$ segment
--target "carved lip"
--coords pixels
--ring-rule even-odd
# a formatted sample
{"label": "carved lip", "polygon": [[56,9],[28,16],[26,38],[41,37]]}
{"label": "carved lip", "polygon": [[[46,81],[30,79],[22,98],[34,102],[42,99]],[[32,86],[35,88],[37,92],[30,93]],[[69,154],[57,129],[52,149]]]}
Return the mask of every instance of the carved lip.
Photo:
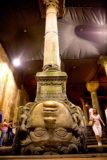
{"label": "carved lip", "polygon": [[[44,117],[44,120],[48,125],[49,128],[51,124],[51,128],[52,127],[54,123],[55,125],[56,118],[54,117]],[[50,125],[49,126],[49,124],[50,124]]]}
{"label": "carved lip", "polygon": [[45,117],[44,120],[55,121],[57,119],[54,117]]}

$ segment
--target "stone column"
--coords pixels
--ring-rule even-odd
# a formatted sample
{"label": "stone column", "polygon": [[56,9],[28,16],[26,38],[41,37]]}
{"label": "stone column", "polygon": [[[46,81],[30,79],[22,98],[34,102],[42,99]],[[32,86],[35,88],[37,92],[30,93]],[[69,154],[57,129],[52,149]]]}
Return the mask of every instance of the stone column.
{"label": "stone column", "polygon": [[55,69],[60,70],[60,63],[59,48],[58,33],[57,24],[57,20],[58,4],[58,0],[43,0],[44,4],[46,4],[46,21],[45,32],[45,36],[44,53],[44,62],[43,66],[44,70],[45,70],[50,67]]}
{"label": "stone column", "polygon": [[15,106],[13,119],[13,123],[16,123],[17,121],[18,108],[21,104],[20,105],[21,94],[21,90],[19,89],[17,89],[17,93],[15,101]]}
{"label": "stone column", "polygon": [[29,102],[29,98],[27,93],[24,88],[22,84],[21,86],[20,91],[20,105],[23,106],[28,102]]}
{"label": "stone column", "polygon": [[8,67],[6,63],[2,62],[0,62],[0,111],[2,111],[3,104],[3,100],[5,92],[5,90],[7,79]]}
{"label": "stone column", "polygon": [[12,117],[13,115],[13,122],[16,123],[17,122],[17,118],[18,110],[19,106],[24,106],[28,101],[28,96],[26,92],[23,87],[22,85],[20,89],[17,88],[15,96],[16,96],[14,103],[14,109],[12,109],[11,114]]}
{"label": "stone column", "polygon": [[96,107],[99,114],[101,115],[101,111],[98,99],[97,94],[97,90],[99,86],[99,82],[97,81],[89,81],[91,82],[87,82],[86,85],[88,91],[90,92],[91,96],[92,104],[93,108]]}
{"label": "stone column", "polygon": [[13,87],[11,93],[12,94],[10,98],[11,98],[10,102],[11,101],[10,107],[10,111],[9,120],[13,120],[14,116],[14,113],[16,109],[15,104],[16,104],[17,94],[17,89],[18,91],[17,86],[14,80],[13,83]]}
{"label": "stone column", "polygon": [[44,53],[44,59],[43,68],[43,72],[38,72],[36,75],[37,86],[35,102],[36,101],[53,100],[63,101],[67,99],[66,92],[66,83],[67,75],[65,72],[61,72],[60,65],[59,47],[57,21],[57,17],[58,7],[59,9],[58,3],[62,1],[54,0],[43,0],[44,4],[45,4],[44,7],[46,6],[46,17],[45,34]]}
{"label": "stone column", "polygon": [[12,120],[13,118],[14,110],[15,102],[17,87],[12,71],[10,67],[8,65],[7,72],[7,77],[6,81],[5,88],[3,96],[2,109],[3,119],[7,119],[7,121]]}
{"label": "stone column", "polygon": [[85,116],[86,124],[88,124],[88,114],[87,109],[84,102],[83,98],[80,98],[80,100],[82,104],[84,116]]}
{"label": "stone column", "polygon": [[99,59],[98,64],[100,64],[104,67],[106,75],[107,75],[107,56],[101,56]]}

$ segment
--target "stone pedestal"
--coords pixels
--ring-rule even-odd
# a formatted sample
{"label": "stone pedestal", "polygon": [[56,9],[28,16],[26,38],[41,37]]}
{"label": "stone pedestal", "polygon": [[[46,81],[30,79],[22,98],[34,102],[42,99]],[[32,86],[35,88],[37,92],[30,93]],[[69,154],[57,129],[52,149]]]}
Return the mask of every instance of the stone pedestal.
{"label": "stone pedestal", "polygon": [[38,72],[36,76],[37,81],[37,85],[36,98],[35,100],[41,102],[41,101],[52,100],[65,101],[67,99],[66,92],[66,84],[67,74],[64,72],[59,71],[55,71],[49,70],[50,71]]}

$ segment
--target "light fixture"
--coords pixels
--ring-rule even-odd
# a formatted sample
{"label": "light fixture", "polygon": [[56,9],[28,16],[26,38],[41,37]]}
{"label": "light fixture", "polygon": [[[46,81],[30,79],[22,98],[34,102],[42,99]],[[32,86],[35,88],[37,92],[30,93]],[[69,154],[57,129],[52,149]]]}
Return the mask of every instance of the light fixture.
{"label": "light fixture", "polygon": [[85,105],[86,108],[90,105],[86,102]]}
{"label": "light fixture", "polygon": [[15,58],[12,62],[15,67],[21,66],[20,65],[21,63],[19,58]]}
{"label": "light fixture", "polygon": [[27,31],[26,27],[23,31],[25,34]]}

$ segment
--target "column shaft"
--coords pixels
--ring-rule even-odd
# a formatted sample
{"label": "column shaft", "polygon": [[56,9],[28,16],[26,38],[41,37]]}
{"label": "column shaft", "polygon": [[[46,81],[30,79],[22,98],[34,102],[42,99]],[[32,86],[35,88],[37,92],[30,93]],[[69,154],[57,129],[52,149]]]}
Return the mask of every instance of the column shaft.
{"label": "column shaft", "polygon": [[51,65],[49,66],[55,67],[59,69],[60,69],[60,64],[59,49],[58,35],[57,22],[57,8],[54,6],[51,5],[47,7],[46,14],[46,19],[45,34],[45,38],[44,53],[44,69],[45,67]]}
{"label": "column shaft", "polygon": [[107,74],[107,63],[103,64],[105,70],[106,76]]}
{"label": "column shaft", "polygon": [[91,96],[92,104],[93,108],[96,107],[99,114],[101,114],[101,111],[98,99],[97,94],[96,92],[91,92]]}
{"label": "column shaft", "polygon": [[0,62],[0,110],[2,110],[2,105],[4,96],[6,83],[7,77],[7,67],[6,63]]}
{"label": "column shaft", "polygon": [[83,112],[85,116],[86,122],[87,125],[88,123],[88,113],[86,108],[85,105],[83,98],[80,98],[80,100],[82,104],[83,108]]}
{"label": "column shaft", "polygon": [[18,108],[21,104],[20,105],[21,94],[21,90],[19,89],[17,89],[17,93],[15,101],[15,106],[13,119],[13,123],[16,123],[17,121]]}
{"label": "column shaft", "polygon": [[99,114],[101,115],[101,111],[98,99],[97,94],[97,90],[99,86],[99,82],[97,81],[89,81],[91,82],[87,82],[86,86],[88,91],[90,92],[91,96],[92,104],[93,108],[96,107]]}
{"label": "column shaft", "polygon": [[14,81],[12,82],[14,83],[12,90],[12,91],[11,95],[12,93],[11,100],[10,112],[9,119],[12,120],[13,120],[14,116],[14,113],[16,109],[15,105],[17,96],[17,87],[15,83],[14,82]]}

